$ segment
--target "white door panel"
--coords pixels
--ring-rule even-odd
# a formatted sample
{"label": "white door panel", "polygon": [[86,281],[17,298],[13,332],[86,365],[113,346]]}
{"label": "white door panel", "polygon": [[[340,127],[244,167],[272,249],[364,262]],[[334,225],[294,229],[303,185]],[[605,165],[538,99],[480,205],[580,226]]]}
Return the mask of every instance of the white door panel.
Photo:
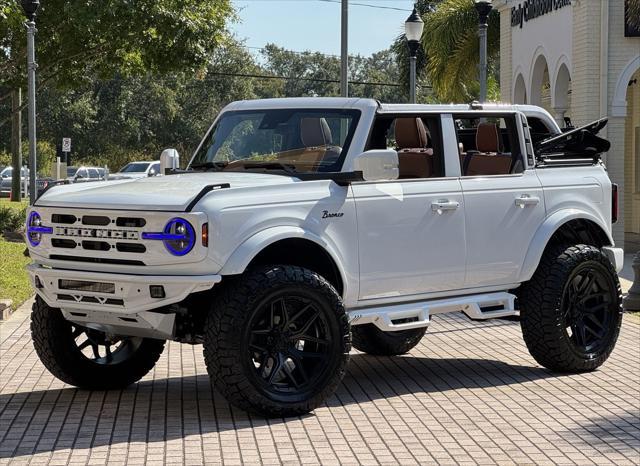
{"label": "white door panel", "polygon": [[465,288],[514,283],[518,281],[521,268],[532,238],[545,217],[544,195],[539,181],[533,170],[527,170],[521,175],[461,178],[465,205],[467,254]]}
{"label": "white door panel", "polygon": [[465,250],[464,207],[459,179],[444,178],[442,179],[415,180],[375,183],[356,183],[352,185],[357,209],[360,267],[360,300],[427,293],[460,288],[464,282]]}

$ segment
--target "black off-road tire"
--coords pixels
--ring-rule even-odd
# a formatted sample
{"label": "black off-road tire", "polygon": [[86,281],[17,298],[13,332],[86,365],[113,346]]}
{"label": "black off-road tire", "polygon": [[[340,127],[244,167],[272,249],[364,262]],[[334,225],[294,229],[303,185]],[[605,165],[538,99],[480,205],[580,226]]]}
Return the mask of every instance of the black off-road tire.
{"label": "black off-road tire", "polygon": [[[331,284],[315,272],[299,267],[276,265],[249,270],[239,277],[226,278],[214,300],[206,322],[204,334],[204,355],[208,371],[215,387],[230,403],[244,410],[271,417],[293,416],[308,413],[320,405],[335,392],[345,373],[351,347],[351,335],[347,316],[340,297]],[[331,342],[326,346],[315,346],[327,353],[316,374],[305,367],[298,371],[298,363],[287,371],[295,371],[296,379],[302,371],[315,383],[302,383],[298,393],[288,395],[277,392],[279,388],[272,384],[271,370],[277,372],[275,362],[278,354],[284,354],[285,364],[292,346],[261,351],[252,346],[254,334],[264,333],[255,322],[269,307],[271,323],[274,323],[274,304],[281,301],[288,304],[282,306],[288,315],[285,320],[278,318],[269,335],[276,331],[296,333],[301,326],[317,325],[326,330],[326,340]],[[318,317],[293,322],[299,311],[292,312],[292,299],[301,301],[301,306],[313,310],[318,307]],[[296,362],[303,352],[314,347],[312,343],[305,342],[301,353],[296,356]],[[281,384],[286,384],[290,374],[279,374],[286,379]],[[277,338],[268,336],[267,345]],[[278,343],[282,345],[295,345],[300,343]],[[272,361],[272,368],[268,369],[268,361]],[[305,307],[304,300],[312,303]],[[275,313],[281,313],[279,305]]]}
{"label": "black off-road tire", "polygon": [[391,332],[386,332],[381,330],[373,324],[365,324],[352,327],[352,343],[353,347],[360,351],[373,355],[388,356],[392,356],[404,354],[408,352],[418,344],[427,331],[427,327]]}
{"label": "black off-road tire", "polygon": [[[547,249],[532,279],[521,287],[518,299],[521,312],[521,326],[524,339],[530,353],[538,363],[553,371],[574,373],[594,370],[604,363],[613,350],[618,337],[622,320],[622,297],[619,281],[614,267],[601,250],[591,245],[557,245]],[[589,340],[580,335],[587,335],[587,331],[575,331],[573,326],[587,321],[591,338],[598,343],[587,344]],[[599,309],[596,321],[591,320],[586,309]],[[599,277],[595,285],[584,279],[590,274]],[[584,297],[579,299],[581,288],[589,288],[582,293],[592,293],[593,298]],[[596,337],[596,333],[601,334],[601,338]],[[580,340],[584,340],[585,344],[580,344]],[[593,328],[600,331],[594,333]]]}
{"label": "black off-road tire", "polygon": [[103,390],[123,388],[139,380],[152,369],[162,353],[166,341],[146,338],[126,338],[127,343],[134,342],[127,357],[114,363],[98,363],[83,354],[74,337],[74,330],[80,331],[82,327],[76,326],[64,318],[60,309],[49,307],[40,297],[36,297],[31,316],[31,331],[33,343],[37,354],[44,365],[55,377],[68,384],[85,389]]}

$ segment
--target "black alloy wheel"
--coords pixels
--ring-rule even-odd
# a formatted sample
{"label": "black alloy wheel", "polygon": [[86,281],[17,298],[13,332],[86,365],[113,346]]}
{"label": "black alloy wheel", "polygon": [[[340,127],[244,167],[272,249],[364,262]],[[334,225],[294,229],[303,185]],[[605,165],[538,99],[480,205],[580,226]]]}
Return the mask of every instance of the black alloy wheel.
{"label": "black alloy wheel", "polygon": [[280,292],[268,297],[255,311],[247,328],[248,333],[244,341],[248,341],[247,350],[248,361],[252,369],[251,373],[263,391],[273,398],[284,401],[298,398],[310,389],[329,367],[332,339],[326,318],[319,308],[320,304],[305,295],[298,290],[298,294],[294,294],[290,291]]}
{"label": "black alloy wheel", "polygon": [[71,322],[72,332],[72,336],[77,348],[83,356],[95,364],[106,365],[122,363],[131,357],[138,350],[144,339],[140,337],[126,337],[110,335],[103,332],[75,324]]}
{"label": "black alloy wheel", "polygon": [[578,266],[573,272],[565,286],[561,306],[565,331],[567,336],[574,345],[575,349],[585,354],[597,352],[609,341],[612,329],[611,320],[615,314],[618,304],[610,297],[615,296],[614,290],[616,286],[607,270],[599,264],[591,262]]}

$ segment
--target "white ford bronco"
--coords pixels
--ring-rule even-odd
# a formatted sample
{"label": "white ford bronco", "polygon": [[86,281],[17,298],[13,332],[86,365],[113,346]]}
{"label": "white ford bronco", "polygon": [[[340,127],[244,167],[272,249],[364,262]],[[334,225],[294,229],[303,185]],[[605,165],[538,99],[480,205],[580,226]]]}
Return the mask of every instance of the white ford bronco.
{"label": "white ford bronco", "polygon": [[615,248],[610,226],[616,221],[617,194],[599,157],[610,145],[597,135],[606,119],[581,128],[561,130],[549,113],[538,107],[510,105],[386,105],[369,99],[303,98],[236,102],[227,106],[218,116],[184,170],[167,170],[167,176],[53,187],[44,193],[27,213],[27,240],[33,264],[28,267],[37,296],[32,313],[32,333],[36,351],[46,367],[62,381],[86,389],[116,389],[136,382],[152,369],[168,340],[203,345],[207,369],[215,388],[236,406],[266,415],[285,416],[308,412],[330,397],[344,376],[351,347],[370,354],[397,355],[409,351],[422,339],[433,315],[460,311],[471,319],[519,318],[524,339],[535,361],[552,370],[566,372],[591,371],[602,365],[613,349],[621,326],[621,292],[616,272],[622,268],[623,250]]}

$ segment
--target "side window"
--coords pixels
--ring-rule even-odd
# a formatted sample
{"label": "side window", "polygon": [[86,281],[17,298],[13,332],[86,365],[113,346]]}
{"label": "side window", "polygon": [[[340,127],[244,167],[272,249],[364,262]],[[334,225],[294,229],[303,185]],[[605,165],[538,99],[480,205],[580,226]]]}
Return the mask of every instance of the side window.
{"label": "side window", "polygon": [[99,177],[99,175],[97,169],[93,168],[89,168],[88,170],[89,174],[89,178],[94,179],[100,178]]}
{"label": "side window", "polygon": [[399,179],[417,179],[443,177],[444,173],[443,153],[439,115],[433,116],[425,116],[385,115],[377,118],[374,124],[367,149],[393,149],[398,152],[399,170]]}
{"label": "side window", "polygon": [[81,169],[77,171],[76,176],[78,178],[86,178],[88,177],[87,170],[85,169]]}
{"label": "side window", "polygon": [[515,115],[483,115],[481,118],[472,114],[453,115],[456,128],[460,158],[460,163],[462,176],[481,176],[502,175],[522,173],[524,169]]}

